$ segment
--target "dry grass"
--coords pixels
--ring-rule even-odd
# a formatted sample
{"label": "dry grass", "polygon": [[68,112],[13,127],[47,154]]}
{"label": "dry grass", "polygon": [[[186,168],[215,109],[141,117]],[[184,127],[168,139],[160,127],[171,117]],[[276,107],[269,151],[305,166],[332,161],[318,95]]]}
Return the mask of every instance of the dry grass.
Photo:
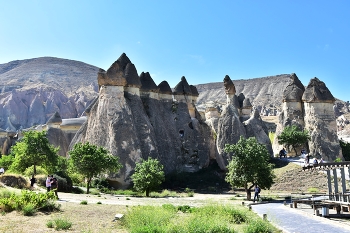
{"label": "dry grass", "polygon": [[68,232],[92,232],[90,233],[99,232],[107,233],[118,232],[128,232],[121,226],[119,221],[113,221],[116,213],[126,213],[127,208],[126,206],[90,204],[86,205],[81,205],[78,203],[67,202],[67,203],[62,204],[61,211],[52,213],[45,213],[39,212],[34,216],[25,216],[21,213],[14,211],[0,216],[0,232],[26,233],[31,232],[39,233],[44,232],[55,232],[55,229],[46,227],[46,223],[57,218],[66,219],[72,222],[72,227]]}

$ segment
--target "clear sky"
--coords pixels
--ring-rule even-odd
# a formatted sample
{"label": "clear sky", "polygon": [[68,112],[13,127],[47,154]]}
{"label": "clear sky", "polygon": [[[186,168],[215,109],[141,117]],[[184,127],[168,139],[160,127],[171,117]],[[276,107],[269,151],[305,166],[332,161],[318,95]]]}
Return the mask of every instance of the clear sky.
{"label": "clear sky", "polygon": [[247,0],[139,0],[97,0],[93,1],[85,0],[0,0],[0,64],[18,60],[47,56],[76,60],[107,69],[124,51],[136,67],[139,73],[148,71],[157,84],[166,79],[173,88],[184,75],[190,84],[197,84],[222,81],[226,73],[233,80],[270,76],[274,75],[296,73],[303,84],[307,85],[312,77],[316,77],[325,83],[335,97],[345,101],[350,100],[349,80],[350,68],[350,0],[257,0],[253,1]]}

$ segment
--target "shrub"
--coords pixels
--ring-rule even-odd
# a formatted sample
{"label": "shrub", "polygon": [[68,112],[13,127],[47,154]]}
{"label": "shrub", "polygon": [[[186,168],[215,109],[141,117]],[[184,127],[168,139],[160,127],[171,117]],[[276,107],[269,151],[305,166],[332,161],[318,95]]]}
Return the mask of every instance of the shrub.
{"label": "shrub", "polygon": [[54,222],[51,220],[47,222],[46,225],[48,228],[54,228]]}
{"label": "shrub", "polygon": [[50,211],[59,210],[60,206],[55,203],[56,198],[53,192],[45,193],[37,193],[30,191],[23,190],[20,195],[12,193],[10,197],[0,199],[0,209],[6,212],[11,212],[12,210],[25,211],[26,214],[34,210],[30,209],[41,210],[45,210]]}
{"label": "shrub", "polygon": [[10,191],[11,190],[5,189],[1,189],[0,192],[0,199],[3,198],[9,198],[12,194],[16,194],[15,193]]}
{"label": "shrub", "polygon": [[82,205],[87,205],[89,203],[85,200],[83,200],[79,203]]}
{"label": "shrub", "polygon": [[99,189],[104,188],[108,188],[109,190],[110,186],[108,180],[105,178],[96,178],[98,179],[94,179],[92,182],[92,187],[98,188]]}
{"label": "shrub", "polygon": [[97,204],[102,204],[102,202],[98,201]]}
{"label": "shrub", "polygon": [[9,169],[13,162],[15,158],[14,156],[10,155],[5,155],[1,157],[0,160],[0,167],[3,167],[5,170],[6,171]]}
{"label": "shrub", "polygon": [[100,191],[96,189],[90,189],[90,194],[93,195],[99,195],[100,193]]}
{"label": "shrub", "polygon": [[[70,176],[66,173],[62,171],[59,171],[55,173],[56,177],[58,177],[59,186],[59,190],[57,191],[64,192],[72,192],[73,182]],[[60,180],[61,178],[61,182]]]}
{"label": "shrub", "polygon": [[[30,166],[32,167],[28,167],[23,173],[25,176],[30,177],[34,174],[34,166]],[[46,170],[40,166],[37,166],[36,169],[36,175],[44,175],[48,174]]]}
{"label": "shrub", "polygon": [[73,186],[74,185],[79,185],[83,183],[84,183],[84,176],[80,175],[82,174],[74,173],[70,173],[69,176],[71,178]]}
{"label": "shrub", "polygon": [[[60,176],[56,174],[52,175],[57,179],[58,183],[58,191],[61,192],[72,192],[72,188],[71,184],[67,183],[67,179]],[[46,183],[47,175],[38,175],[37,177],[36,175],[37,183],[37,184],[43,187],[46,187]],[[71,179],[69,178],[68,178],[69,180]]]}
{"label": "shrub", "polygon": [[333,161],[336,162],[342,162],[342,159],[341,158],[337,158]]}
{"label": "shrub", "polygon": [[29,203],[30,204],[26,204],[23,208],[22,210],[23,214],[23,215],[28,216],[33,216],[36,212],[35,206],[33,204]]}
{"label": "shrub", "polygon": [[72,190],[72,193],[78,194],[82,194],[86,192],[85,191],[79,187],[74,187],[73,185],[71,192]]}
{"label": "shrub", "polygon": [[10,186],[10,187],[22,189],[24,188],[28,188],[30,184],[29,183],[27,179],[24,176],[16,174],[5,174],[0,176],[0,182],[4,183],[6,186]]}
{"label": "shrub", "polygon": [[54,219],[55,230],[67,230],[71,228],[72,224],[73,223],[66,219],[56,218],[58,219]]}

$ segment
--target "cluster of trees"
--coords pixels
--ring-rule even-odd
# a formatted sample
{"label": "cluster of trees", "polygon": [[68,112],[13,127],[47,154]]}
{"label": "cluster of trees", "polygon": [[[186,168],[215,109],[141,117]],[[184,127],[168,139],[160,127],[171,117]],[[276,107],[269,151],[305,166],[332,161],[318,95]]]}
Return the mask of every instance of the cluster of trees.
{"label": "cluster of trees", "polygon": [[[105,149],[89,143],[79,143],[69,152],[69,160],[57,155],[58,148],[56,148],[50,144],[46,136],[46,132],[29,131],[24,133],[24,137],[12,147],[12,152],[10,156],[3,156],[0,160],[0,165],[14,171],[22,172],[29,167],[33,166],[35,175],[37,166],[41,166],[49,173],[53,173],[59,171],[76,172],[84,176],[87,182],[87,193],[94,178],[107,173],[117,173],[122,167],[117,156],[113,156]],[[232,187],[244,187],[247,193],[247,199],[251,200],[251,189],[257,184],[263,189],[269,189],[273,183],[275,176],[273,172],[273,166],[270,162],[271,157],[265,145],[261,144],[254,138],[250,138],[246,139],[241,137],[239,141],[235,144],[225,146],[225,152],[231,153],[231,159],[227,167],[227,173],[225,179]],[[149,158],[149,159],[136,164],[134,173],[131,177],[136,191],[146,192],[146,196],[149,196],[150,192],[158,187],[165,179],[163,167],[156,159]],[[283,145],[292,147],[297,154],[296,148],[306,144],[305,143],[311,138],[306,130],[301,130],[296,126],[287,126],[284,130],[278,137],[278,142]],[[346,144],[343,148],[348,148]]]}
{"label": "cluster of trees", "polygon": [[[48,140],[46,131],[28,131],[23,133],[24,137],[11,148],[11,154],[7,156],[2,156],[0,160],[0,167],[3,167],[7,170],[22,173],[28,168],[33,167],[34,176],[37,172],[37,167],[39,166],[44,169],[50,174],[59,172],[68,173],[77,173],[85,177],[87,182],[87,193],[89,193],[92,179],[106,173],[116,173],[123,167],[119,161],[119,157],[111,155],[106,149],[89,143],[77,143],[69,153],[69,159],[62,157],[57,154],[59,148],[50,144]],[[164,179],[164,174],[162,165],[156,160],[151,158],[146,161],[141,161],[136,167],[134,175],[132,176],[135,188],[140,191],[145,191],[148,197],[150,190],[156,188]]]}

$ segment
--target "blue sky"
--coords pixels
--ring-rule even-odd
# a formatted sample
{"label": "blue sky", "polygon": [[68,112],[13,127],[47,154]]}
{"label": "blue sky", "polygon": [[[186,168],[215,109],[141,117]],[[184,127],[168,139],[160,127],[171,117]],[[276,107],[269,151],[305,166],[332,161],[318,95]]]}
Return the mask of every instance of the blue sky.
{"label": "blue sky", "polygon": [[166,79],[173,88],[184,75],[191,85],[222,81],[226,73],[232,80],[254,78],[282,74],[296,73],[303,84],[307,85],[312,77],[316,77],[325,83],[335,97],[345,101],[350,100],[350,95],[348,91],[350,68],[349,60],[350,52],[350,1],[297,0],[255,1],[224,0],[220,1],[192,0],[183,1],[151,0],[136,1],[130,0],[111,1],[65,0],[22,0],[2,0],[0,11],[0,64],[15,60],[19,60],[45,56],[49,56],[77,60],[106,69],[124,52],[136,66],[138,73],[149,72],[157,84]]}

